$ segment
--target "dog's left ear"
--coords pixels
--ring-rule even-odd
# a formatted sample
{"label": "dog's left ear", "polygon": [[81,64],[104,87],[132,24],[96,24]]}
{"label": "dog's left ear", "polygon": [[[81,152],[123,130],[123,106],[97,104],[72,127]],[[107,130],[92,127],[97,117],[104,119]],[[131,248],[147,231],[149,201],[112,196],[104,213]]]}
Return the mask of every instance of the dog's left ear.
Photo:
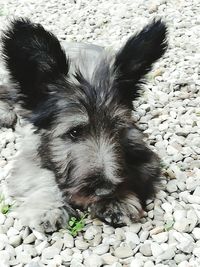
{"label": "dog's left ear", "polygon": [[167,46],[166,41],[166,34],[167,32],[165,24],[160,20],[154,21],[150,24],[146,26],[143,30],[136,35],[130,38],[118,53],[117,53],[114,64],[114,70],[116,73],[116,85],[119,89],[122,95],[129,104],[133,100],[138,96],[139,84],[144,81],[145,76],[151,69],[153,63],[163,55],[165,51]]}

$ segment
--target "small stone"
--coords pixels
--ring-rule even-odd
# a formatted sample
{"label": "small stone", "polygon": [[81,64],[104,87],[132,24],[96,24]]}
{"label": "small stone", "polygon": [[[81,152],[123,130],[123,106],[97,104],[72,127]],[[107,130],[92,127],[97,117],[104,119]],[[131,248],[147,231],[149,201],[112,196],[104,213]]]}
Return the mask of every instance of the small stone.
{"label": "small stone", "polygon": [[115,230],[115,234],[118,240],[120,240],[120,241],[125,239],[125,235],[124,230],[120,228],[116,228]]}
{"label": "small stone", "polygon": [[103,263],[103,261],[101,257],[97,255],[93,254],[91,255],[86,260],[85,258],[84,264],[85,266],[90,267],[100,267]]}
{"label": "small stone", "polygon": [[152,255],[151,247],[150,243],[145,243],[146,244],[142,244],[140,247],[140,251],[143,255],[148,257]]}
{"label": "small stone", "polygon": [[193,252],[193,256],[194,255],[199,258],[200,258],[200,247],[196,248],[194,248]]}
{"label": "small stone", "polygon": [[23,226],[20,220],[15,219],[13,227],[19,231],[21,231],[23,227]]}
{"label": "small stone", "polygon": [[27,252],[23,251],[21,253],[17,254],[17,255],[16,259],[19,260],[17,261],[23,264],[26,264],[30,262],[31,261],[31,257]]}
{"label": "small stone", "polygon": [[6,219],[5,215],[0,212],[0,225],[3,225]]}
{"label": "small stone", "polygon": [[16,231],[18,230],[12,227],[14,223],[14,219],[11,217],[7,217],[4,223],[4,225],[8,228],[11,228],[11,230],[9,229],[10,231],[8,232],[11,232],[11,235],[15,233],[13,232],[17,232],[16,234],[20,233],[18,232]]}
{"label": "small stone", "polygon": [[23,246],[24,251],[28,253],[29,255],[33,257],[37,256],[37,252],[34,246],[35,245],[25,244]]}
{"label": "small stone", "polygon": [[[29,227],[25,227],[25,228],[22,232],[22,236],[23,240],[30,234],[30,230]],[[19,231],[20,231],[20,230],[19,229]]]}
{"label": "small stone", "polygon": [[112,265],[114,263],[118,261],[117,257],[112,256],[111,253],[107,253],[103,255],[102,254],[102,258],[104,262],[104,264]]}
{"label": "small stone", "polygon": [[143,267],[144,265],[143,261],[139,259],[133,259],[131,262],[130,267]]}
{"label": "small stone", "polygon": [[168,183],[166,188],[169,193],[172,193],[177,191],[177,185],[176,185],[174,180],[170,180]]}
{"label": "small stone", "polygon": [[98,254],[96,255],[101,255],[107,253],[109,249],[109,245],[105,244],[101,244],[99,245],[93,249],[93,253]]}
{"label": "small stone", "polygon": [[5,247],[5,242],[1,240],[0,241],[0,251],[4,249]]}
{"label": "small stone", "polygon": [[42,233],[35,230],[32,230],[33,234],[35,235],[37,239],[41,240],[45,240],[46,238],[46,236]]}
{"label": "small stone", "polygon": [[88,249],[82,252],[82,254],[84,259],[88,258],[92,253],[93,252],[89,249]]}
{"label": "small stone", "polygon": [[151,230],[150,231],[150,236],[159,234],[160,233],[164,231],[164,226],[158,226],[156,227]]}
{"label": "small stone", "polygon": [[64,234],[63,242],[65,247],[68,248],[73,248],[74,246],[74,238],[72,237],[73,236],[67,233]]}
{"label": "small stone", "polygon": [[151,246],[152,255],[156,258],[163,253],[163,251],[162,247],[158,244],[154,242],[153,243],[152,241]]}
{"label": "small stone", "polygon": [[10,237],[15,236],[13,235],[18,235],[19,233],[19,231],[13,227],[9,228],[9,229],[7,233],[7,236]]}
{"label": "small stone", "polygon": [[26,237],[23,242],[24,244],[28,244],[33,243],[36,239],[35,235],[32,233]]}
{"label": "small stone", "polygon": [[155,266],[153,262],[149,260],[148,261],[144,263],[144,267],[154,267]]}
{"label": "small stone", "polygon": [[184,261],[182,262],[177,266],[180,267],[191,267],[190,263],[188,261]]}
{"label": "small stone", "polygon": [[144,242],[146,239],[147,241],[147,239],[149,235],[149,231],[145,231],[145,230],[141,232],[140,237],[140,242]]}
{"label": "small stone", "polygon": [[94,236],[98,234],[99,233],[101,233],[101,228],[98,226],[89,226],[84,235],[84,237],[86,240],[90,240],[94,238]]}
{"label": "small stone", "polygon": [[94,238],[95,239],[90,240],[90,246],[96,247],[97,246],[101,243],[102,239],[102,234],[98,233],[100,234],[95,235]]}
{"label": "small stone", "polygon": [[123,246],[119,247],[117,247],[114,252],[114,253],[117,258],[122,258],[120,259],[126,258],[132,256],[133,256],[133,252],[130,246],[126,245]]}
{"label": "small stone", "polygon": [[127,232],[125,233],[126,241],[129,245],[130,242],[130,246],[132,244],[136,245],[140,243],[140,242],[139,238],[137,234],[132,232]]}
{"label": "small stone", "polygon": [[200,240],[200,228],[194,228],[192,232],[193,235],[196,240]]}
{"label": "small stone", "polygon": [[[149,5],[148,9],[150,14],[156,12],[158,10],[158,6],[156,4],[153,4]],[[159,68],[157,71],[156,69],[152,75],[153,78],[158,76],[162,74],[162,71],[160,74],[159,70]],[[158,71],[158,75],[157,73]]]}
{"label": "small stone", "polygon": [[41,255],[42,251],[50,245],[48,243],[45,239],[44,241],[40,243],[40,244],[35,247],[36,251],[37,251],[38,255]]}
{"label": "small stone", "polygon": [[20,245],[22,241],[22,240],[20,235],[13,235],[15,236],[11,236],[9,239],[9,244],[13,246],[14,247],[16,247]]}
{"label": "small stone", "polygon": [[171,215],[173,208],[172,210],[172,205],[169,203],[166,202],[161,205],[161,206],[163,210],[167,213],[170,213]]}
{"label": "small stone", "polygon": [[42,254],[42,258],[47,259],[53,259],[56,254],[57,256],[60,252],[60,251],[59,249],[52,246],[50,247],[48,247],[43,250]]}
{"label": "small stone", "polygon": [[89,244],[86,242],[82,240],[77,239],[79,240],[75,240],[75,245],[78,249],[85,250],[89,247]]}
{"label": "small stone", "polygon": [[192,252],[194,247],[194,243],[193,241],[188,239],[184,239],[181,243],[177,245],[177,248],[183,252],[186,253],[190,253]]}
{"label": "small stone", "polygon": [[39,263],[35,262],[31,262],[27,264],[26,263],[25,267],[40,267]]}
{"label": "small stone", "polygon": [[142,226],[141,223],[135,223],[133,224],[129,227],[130,231],[137,234],[138,232],[139,234],[139,230],[140,231]]}
{"label": "small stone", "polygon": [[4,250],[2,251],[0,251],[0,260],[3,262],[8,263],[8,262],[10,258],[10,256],[8,252]]}
{"label": "small stone", "polygon": [[70,262],[72,258],[72,251],[70,249],[66,249],[62,251],[61,252],[60,254],[63,260],[63,261]]}
{"label": "small stone", "polygon": [[173,258],[174,258],[175,254],[175,248],[169,248],[167,249],[162,253],[159,255],[158,254],[158,259],[165,260],[169,260]]}
{"label": "small stone", "polygon": [[72,259],[70,263],[70,267],[84,267],[84,266],[79,260],[73,259]]}
{"label": "small stone", "polygon": [[168,232],[161,232],[163,233],[159,233],[156,235],[152,235],[152,238],[155,242],[160,243],[165,243],[168,239]]}
{"label": "small stone", "polygon": [[114,232],[114,228],[108,225],[104,225],[103,230],[103,232],[109,235],[113,234]]}

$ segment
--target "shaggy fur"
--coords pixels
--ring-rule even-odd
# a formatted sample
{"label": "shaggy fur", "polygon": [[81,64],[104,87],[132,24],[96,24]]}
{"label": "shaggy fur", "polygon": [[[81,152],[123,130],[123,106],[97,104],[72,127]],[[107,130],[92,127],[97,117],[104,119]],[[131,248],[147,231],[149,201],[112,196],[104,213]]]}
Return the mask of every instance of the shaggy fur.
{"label": "shaggy fur", "polygon": [[122,48],[115,54],[108,54],[105,49],[94,45],[78,44],[66,44],[66,55],[57,38],[38,24],[34,24],[25,18],[13,21],[9,29],[5,32],[2,40],[3,46],[3,55],[12,81],[15,85],[16,96],[15,100],[21,108],[24,119],[32,123],[23,126],[24,136],[21,148],[16,156],[13,169],[8,181],[8,188],[10,193],[18,202],[18,213],[25,224],[42,231],[51,232],[65,225],[71,215],[76,215],[75,208],[89,208],[93,217],[97,217],[115,227],[139,220],[147,199],[154,196],[156,183],[159,183],[160,169],[159,158],[147,147],[143,140],[143,136],[135,124],[131,115],[133,107],[132,102],[139,94],[140,85],[154,62],[162,56],[166,49],[166,27],[160,20],[154,21],[137,34],[130,38]]}

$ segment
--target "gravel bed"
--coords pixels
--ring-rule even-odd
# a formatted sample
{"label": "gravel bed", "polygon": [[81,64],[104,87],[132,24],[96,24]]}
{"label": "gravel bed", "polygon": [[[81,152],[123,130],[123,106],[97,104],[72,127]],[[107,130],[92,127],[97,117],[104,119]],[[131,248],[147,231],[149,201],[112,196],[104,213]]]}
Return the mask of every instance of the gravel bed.
{"label": "gravel bed", "polygon": [[[169,27],[169,48],[163,59],[157,63],[148,77],[149,81],[142,98],[135,103],[137,112],[133,114],[144,131],[148,135],[149,145],[159,154],[163,161],[163,186],[154,201],[149,200],[147,209],[141,222],[130,226],[115,229],[96,220],[86,219],[86,225],[82,233],[74,238],[69,234],[68,230],[62,230],[47,236],[23,226],[12,211],[7,214],[0,213],[0,267],[14,266],[19,267],[62,267],[66,266],[77,267],[98,267],[103,266],[122,267],[168,267],[200,267],[200,118],[200,80],[199,76],[200,48],[200,23],[199,19],[200,7],[200,0],[139,0],[135,1],[131,0],[79,0],[75,1],[69,0],[1,0],[0,5],[0,31],[5,28],[11,18],[18,16],[29,17],[34,21],[42,23],[46,28],[54,32],[60,40],[92,42],[98,44],[115,48],[119,47],[131,34],[138,30],[154,17],[162,17]],[[12,129],[0,128],[0,178],[1,190],[5,196],[4,181],[10,169],[10,160],[17,150],[20,142],[20,133]],[[0,85],[6,83],[7,76],[0,59]],[[6,197],[5,204],[12,201]]]}

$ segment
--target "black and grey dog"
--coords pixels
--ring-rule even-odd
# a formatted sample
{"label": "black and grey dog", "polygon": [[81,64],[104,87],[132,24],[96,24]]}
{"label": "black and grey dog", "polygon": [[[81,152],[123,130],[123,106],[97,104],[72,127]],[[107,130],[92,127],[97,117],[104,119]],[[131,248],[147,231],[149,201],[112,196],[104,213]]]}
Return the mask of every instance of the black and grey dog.
{"label": "black and grey dog", "polygon": [[40,25],[31,23],[28,19],[18,19],[13,21],[9,29],[4,32],[2,42],[4,58],[17,94],[16,101],[28,123],[23,126],[24,136],[21,148],[17,154],[11,174],[8,180],[8,188],[11,196],[13,196],[18,204],[17,212],[25,224],[46,232],[51,232],[61,227],[65,226],[70,216],[76,214],[75,209],[77,207],[90,210],[92,215],[115,227],[137,221],[141,215],[147,199],[153,196],[160,176],[160,160],[144,143],[142,134],[135,124],[132,117],[132,102],[138,95],[146,74],[150,71],[152,64],[162,56],[166,49],[166,26],[160,20],[154,21],[137,34],[130,38],[118,52],[112,54],[99,46],[82,44],[67,44],[65,48],[66,54],[55,36]]}

